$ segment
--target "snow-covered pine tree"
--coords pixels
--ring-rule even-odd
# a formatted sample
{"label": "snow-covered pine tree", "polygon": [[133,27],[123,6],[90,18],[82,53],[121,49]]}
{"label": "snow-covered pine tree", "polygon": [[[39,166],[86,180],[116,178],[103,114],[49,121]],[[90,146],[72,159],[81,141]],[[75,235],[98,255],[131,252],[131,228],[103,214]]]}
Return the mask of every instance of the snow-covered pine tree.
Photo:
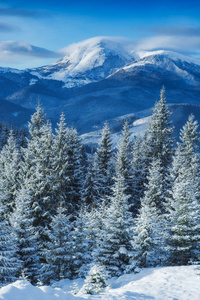
{"label": "snow-covered pine tree", "polygon": [[73,128],[70,128],[66,126],[64,113],[62,113],[60,117],[60,121],[56,130],[56,134],[54,138],[53,150],[54,152],[53,165],[55,193],[58,202],[72,212],[76,211],[80,204],[81,194],[81,186],[83,178],[82,157],[82,150],[79,139],[77,135],[77,131]]}
{"label": "snow-covered pine tree", "polygon": [[52,219],[50,225],[50,229],[46,229],[46,233],[48,237],[48,241],[45,243],[45,247],[43,255],[44,255],[45,261],[41,270],[40,281],[44,284],[49,284],[53,280],[60,280],[66,278],[72,278],[73,274],[72,269],[73,271],[73,260],[74,252],[73,248],[72,229],[73,224],[71,221],[72,216],[68,214],[65,208],[58,207],[57,213]]}
{"label": "snow-covered pine tree", "polygon": [[21,156],[20,152],[13,134],[12,130],[11,129],[10,134],[7,143],[3,148],[0,154],[0,200],[1,202],[4,206],[5,211],[4,213],[6,218],[8,219],[9,214],[13,211],[15,204],[15,199],[20,187],[20,174]]}
{"label": "snow-covered pine tree", "polygon": [[100,265],[104,266],[107,272],[108,276],[120,276],[129,269],[132,262],[133,252],[131,241],[133,237],[133,221],[132,214],[129,212],[128,197],[125,192],[124,178],[118,173],[113,191],[113,195],[110,200],[110,205],[107,211],[104,221],[104,226],[99,234],[97,244],[98,246],[95,252],[95,256],[96,260]]}
{"label": "snow-covered pine tree", "polygon": [[36,284],[38,281],[40,265],[39,252],[39,246],[37,232],[33,226],[34,220],[33,214],[33,210],[31,206],[31,197],[28,190],[26,188],[22,188],[19,193],[16,199],[16,207],[10,218],[10,220],[16,241],[17,251],[18,256],[21,262],[21,266],[19,274],[20,277],[29,280],[32,284]]}
{"label": "snow-covered pine tree", "polygon": [[190,115],[187,122],[181,131],[180,136],[181,143],[179,143],[173,163],[172,172],[172,198],[170,199],[169,212],[168,216],[170,232],[168,240],[168,249],[170,253],[169,261],[173,264],[187,264],[190,260],[197,261],[200,259],[200,205],[199,201],[200,197],[200,182],[199,169],[200,165],[199,160],[199,153],[197,153],[197,145],[199,138],[198,126],[197,121],[194,121],[194,116]]}
{"label": "snow-covered pine tree", "polygon": [[4,214],[4,210],[5,210],[2,204],[1,203],[0,212],[0,283],[1,285],[6,284],[13,282],[17,279],[21,265],[16,253],[17,249],[16,245],[16,241],[12,233],[12,229],[9,224],[9,223],[5,218]]}
{"label": "snow-covered pine tree", "polygon": [[141,207],[135,221],[135,235],[133,244],[135,251],[135,258],[139,267],[143,267],[154,266],[159,264],[163,264],[165,259],[164,255],[165,239],[164,224],[165,224],[163,216],[161,213],[162,209],[163,199],[163,185],[160,160],[153,160],[150,166],[149,173],[147,177],[148,182],[146,185],[146,189],[144,193],[144,196],[141,200]]}
{"label": "snow-covered pine tree", "polygon": [[96,264],[92,266],[85,280],[85,282],[81,290],[79,291],[82,293],[94,295],[94,294],[98,294],[102,292],[103,292],[107,285],[106,280],[105,268],[104,267],[97,264]]}
{"label": "snow-covered pine tree", "polygon": [[41,137],[41,132],[40,130],[45,123],[46,121],[46,114],[45,116],[44,111],[41,107],[41,105],[39,99],[38,100],[38,105],[36,109],[36,111],[31,117],[31,122],[29,122],[29,133],[31,137],[31,139],[38,137]]}
{"label": "snow-covered pine tree", "polygon": [[73,272],[73,277],[85,277],[89,269],[89,266],[92,260],[91,253],[89,250],[90,241],[87,239],[88,235],[87,225],[88,221],[88,213],[86,209],[86,207],[81,207],[78,214],[75,218],[75,220],[73,226],[72,236],[73,242],[73,267],[72,274]]}
{"label": "snow-covered pine tree", "polygon": [[160,100],[155,105],[148,129],[148,153],[149,161],[155,160],[159,159],[161,165],[163,177],[163,193],[167,197],[169,193],[168,192],[170,188],[169,169],[171,165],[172,161],[173,152],[174,138],[172,138],[172,134],[174,129],[171,125],[171,123],[169,120],[170,113],[166,105],[165,90],[163,86],[160,95]]}
{"label": "snow-covered pine tree", "polygon": [[100,196],[101,198],[100,191],[100,186],[101,188],[99,177],[98,179],[97,165],[96,167],[95,156],[93,155],[91,155],[88,161],[88,165],[87,172],[84,183],[83,188],[82,199],[84,204],[88,206],[88,208],[95,208],[100,205]]}
{"label": "snow-covered pine tree", "polygon": [[87,271],[91,266],[91,264],[93,264],[96,251],[98,248],[102,240],[102,234],[101,234],[104,229],[105,220],[107,212],[107,208],[106,201],[103,199],[101,203],[100,203],[97,208],[93,207],[85,212],[85,220],[86,218],[85,229],[86,234],[87,248],[89,261],[87,267]]}
{"label": "snow-covered pine tree", "polygon": [[[28,140],[27,148],[23,148],[23,154],[24,160],[22,166],[22,186],[28,186],[32,200],[32,206],[34,210],[34,226],[39,226],[45,228],[46,225],[49,224],[51,217],[56,211],[56,203],[53,191],[54,191],[53,180],[52,164],[53,152],[52,148],[53,142],[53,137],[51,123],[43,124],[44,119],[41,115],[41,110],[38,106],[35,118],[32,117],[32,119],[37,121],[36,125],[30,124],[31,132],[31,139]],[[42,120],[40,122],[39,118],[40,116]],[[41,231],[41,227],[38,231]],[[41,124],[41,126],[37,124]]]}
{"label": "snow-covered pine tree", "polygon": [[131,204],[131,210],[133,213],[134,218],[138,213],[141,205],[141,200],[144,196],[145,187],[145,183],[147,183],[147,179],[149,163],[149,159],[147,153],[147,137],[146,132],[142,137],[138,136],[136,138],[133,144],[132,161],[132,196],[133,201]]}
{"label": "snow-covered pine tree", "polygon": [[27,134],[26,130],[24,126],[22,126],[19,131],[18,138],[18,143],[20,147],[26,148],[27,146]]}
{"label": "snow-covered pine tree", "polygon": [[166,105],[165,88],[163,87],[160,94],[160,99],[155,105],[148,129],[149,139],[149,156],[151,160],[156,159],[160,159],[161,165],[164,172],[167,167],[168,168],[172,161],[174,139],[171,137],[174,129],[171,125],[171,122],[169,121],[170,113]]}
{"label": "snow-covered pine tree", "polygon": [[112,145],[111,136],[109,127],[107,122],[103,126],[101,141],[97,150],[96,155],[96,160],[97,166],[98,176],[100,180],[100,190],[99,190],[102,197],[103,198],[104,196],[104,198],[111,195],[112,193],[112,188],[114,181],[113,182],[114,168],[113,152]]}
{"label": "snow-covered pine tree", "polygon": [[68,208],[68,186],[69,182],[68,173],[68,134],[69,128],[66,126],[64,113],[62,113],[60,117],[60,121],[58,124],[58,128],[56,128],[56,135],[54,136],[53,147],[53,158],[52,162],[53,176],[54,178],[53,183],[55,191],[55,196],[57,199],[57,204],[60,206]]}
{"label": "snow-covered pine tree", "polygon": [[67,198],[69,210],[70,213],[75,214],[81,206],[81,199],[83,180],[83,175],[82,156],[81,158],[82,153],[82,149],[79,138],[77,132],[75,128],[68,128],[67,133],[67,156],[68,156],[67,160],[66,171],[65,173],[67,178],[69,179],[68,183],[66,187]]}
{"label": "snow-covered pine tree", "polygon": [[9,137],[9,132],[10,132],[7,122],[3,122],[1,125],[0,138],[0,150],[2,149],[4,145],[6,145],[8,137]]}
{"label": "snow-covered pine tree", "polygon": [[116,165],[117,173],[121,175],[124,179],[125,185],[125,194],[130,196],[129,197],[129,202],[132,206],[134,204],[134,200],[133,187],[132,164],[131,166],[132,158],[132,146],[130,138],[130,132],[128,122],[126,121],[123,127],[122,136],[118,146],[118,149],[116,159]]}
{"label": "snow-covered pine tree", "polygon": [[22,148],[22,153],[24,160],[22,164],[22,177],[27,178],[33,174],[34,174],[34,170],[36,163],[40,150],[40,144],[41,144],[40,140],[42,133],[42,127],[45,125],[46,117],[43,110],[40,105],[40,103],[38,100],[38,105],[36,109],[36,111],[31,117],[31,122],[29,122],[29,130],[30,138],[27,139],[27,148]]}

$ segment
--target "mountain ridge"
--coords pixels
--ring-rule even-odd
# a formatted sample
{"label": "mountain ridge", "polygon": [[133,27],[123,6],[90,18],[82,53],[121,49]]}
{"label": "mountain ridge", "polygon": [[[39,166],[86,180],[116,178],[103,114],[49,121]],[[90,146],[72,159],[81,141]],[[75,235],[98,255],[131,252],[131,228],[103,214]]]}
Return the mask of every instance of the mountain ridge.
{"label": "mountain ridge", "polygon": [[163,84],[166,88],[166,97],[168,103],[179,103],[200,104],[200,61],[175,52],[163,50],[154,50],[148,51],[136,49],[132,41],[125,39],[100,37],[94,38],[72,45],[63,50],[66,54],[63,58],[52,64],[47,66],[33,69],[19,70],[6,68],[0,68],[0,98],[4,99],[27,109],[33,109],[37,106],[38,96],[46,113],[55,125],[58,120],[61,110],[65,113],[68,124],[76,126],[78,130],[81,134],[95,129],[95,126],[101,125],[107,120],[122,116],[126,114],[139,112],[152,107],[159,98],[159,93]]}

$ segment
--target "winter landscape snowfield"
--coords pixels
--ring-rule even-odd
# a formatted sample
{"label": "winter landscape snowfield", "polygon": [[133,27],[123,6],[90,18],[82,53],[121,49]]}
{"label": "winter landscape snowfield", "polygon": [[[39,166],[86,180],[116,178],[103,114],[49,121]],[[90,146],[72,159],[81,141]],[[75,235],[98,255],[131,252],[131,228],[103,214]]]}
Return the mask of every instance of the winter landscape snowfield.
{"label": "winter landscape snowfield", "polygon": [[200,294],[200,268],[197,266],[181,266],[179,267],[174,267],[152,268],[144,269],[139,272],[140,273],[123,275],[118,278],[114,278],[108,281],[109,285],[103,293],[98,295],[86,295],[79,292],[76,295],[76,286],[80,289],[83,284],[83,280],[63,280],[57,283],[56,282],[56,287],[43,286],[37,287],[32,286],[29,282],[20,280],[0,289],[0,299],[5,300],[66,300],[100,299],[103,300],[178,300],[199,300]]}
{"label": "winter landscape snowfield", "polygon": [[106,0],[40,1],[9,0],[0,2],[0,300],[200,300],[200,5],[199,1],[150,0]]}

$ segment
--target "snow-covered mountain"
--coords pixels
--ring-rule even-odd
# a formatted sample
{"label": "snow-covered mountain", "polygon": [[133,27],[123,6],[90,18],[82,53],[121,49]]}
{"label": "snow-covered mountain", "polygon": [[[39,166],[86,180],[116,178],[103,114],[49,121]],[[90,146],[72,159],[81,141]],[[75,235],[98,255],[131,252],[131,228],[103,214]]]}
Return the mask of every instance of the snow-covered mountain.
{"label": "snow-covered mountain", "polygon": [[75,44],[69,46],[63,50],[64,57],[58,61],[48,66],[20,71],[15,69],[6,69],[0,68],[0,97],[13,103],[28,109],[35,109],[39,97],[43,107],[55,125],[62,109],[65,113],[69,124],[75,125],[81,134],[96,129],[96,126],[101,126],[105,120],[108,120],[132,113],[136,113],[152,107],[155,101],[159,99],[159,93],[163,84],[166,88],[167,103],[179,103],[200,104],[200,61],[174,52],[161,50],[153,51],[143,51],[135,50],[134,42],[129,40],[120,38],[97,37]]}
{"label": "snow-covered mountain", "polygon": [[130,41],[123,39],[100,37],[95,37],[76,44],[73,44],[63,49],[65,56],[58,61],[50,65],[32,70],[31,73],[39,77],[63,81],[65,83],[65,87],[69,88],[82,86],[105,78],[113,73],[120,68],[134,61],[134,57],[130,50],[131,48]]}

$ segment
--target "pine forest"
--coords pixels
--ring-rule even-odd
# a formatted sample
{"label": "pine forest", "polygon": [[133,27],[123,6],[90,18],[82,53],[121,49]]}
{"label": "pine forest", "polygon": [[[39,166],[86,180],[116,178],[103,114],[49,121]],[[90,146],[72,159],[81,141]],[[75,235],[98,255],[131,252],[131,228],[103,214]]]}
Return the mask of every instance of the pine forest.
{"label": "pine forest", "polygon": [[86,153],[75,128],[68,126],[63,112],[54,132],[40,104],[40,102],[28,125],[28,134],[24,128],[19,131],[4,124],[0,124],[0,259],[0,282],[2,286],[20,279],[26,279],[34,285],[48,285],[65,278],[85,278],[85,283],[82,288],[85,293],[91,294],[100,292],[107,284],[107,279],[120,276],[127,273],[136,272],[143,268],[161,266],[174,266],[196,264],[200,261],[200,162],[199,147],[200,135],[197,122],[191,114],[180,132],[179,141],[175,142],[173,135],[174,128],[169,120],[170,114],[166,104],[164,87],[162,88],[159,101],[155,105],[148,127],[143,135],[132,138],[128,122],[125,122],[117,148],[113,147],[109,125],[105,123],[98,149],[91,154]]}

